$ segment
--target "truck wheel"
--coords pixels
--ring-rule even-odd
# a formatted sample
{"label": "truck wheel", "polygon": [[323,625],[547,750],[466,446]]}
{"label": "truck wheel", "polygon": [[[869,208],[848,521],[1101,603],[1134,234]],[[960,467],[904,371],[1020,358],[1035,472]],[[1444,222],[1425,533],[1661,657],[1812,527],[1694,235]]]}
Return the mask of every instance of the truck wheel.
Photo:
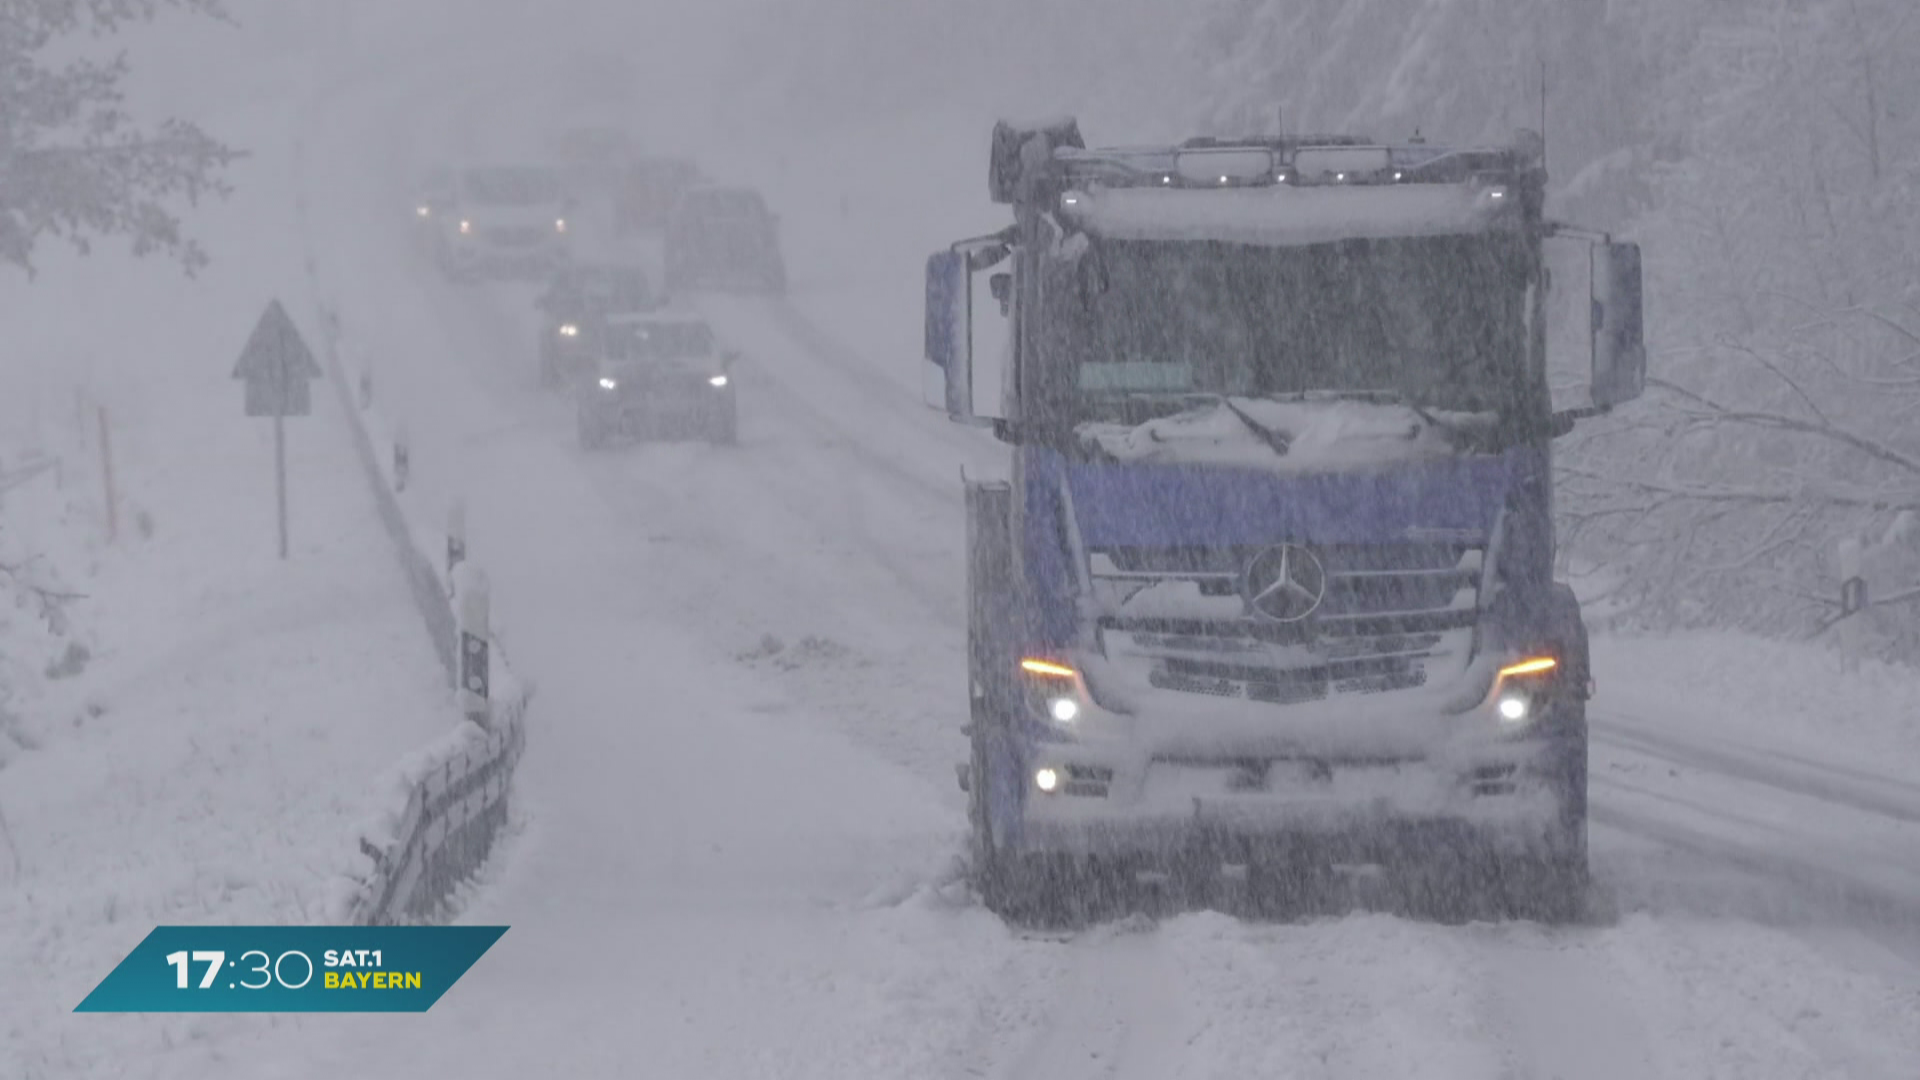
{"label": "truck wheel", "polygon": [[539,382],[543,388],[552,389],[558,386],[561,380],[558,368],[550,351],[543,347],[539,364]]}
{"label": "truck wheel", "polygon": [[1577,922],[1586,915],[1590,884],[1587,833],[1588,750],[1584,720],[1584,702],[1574,702],[1572,707],[1579,711],[1579,737],[1568,739],[1553,771],[1563,810],[1543,853],[1503,860],[1497,871],[1504,914],[1554,924]]}

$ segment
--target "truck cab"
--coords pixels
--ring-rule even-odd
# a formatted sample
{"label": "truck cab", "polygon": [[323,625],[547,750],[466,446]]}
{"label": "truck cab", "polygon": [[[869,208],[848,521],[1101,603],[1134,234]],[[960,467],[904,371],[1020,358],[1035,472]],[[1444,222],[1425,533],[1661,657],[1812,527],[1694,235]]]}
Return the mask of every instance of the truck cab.
{"label": "truck cab", "polygon": [[[1354,137],[1192,141],[1174,146],[1089,151],[1070,122],[994,131],[990,192],[1014,211],[1009,229],[953,245],[927,263],[926,383],[930,404],[1012,446],[1011,481],[968,483],[970,755],[959,776],[970,797],[974,863],[987,903],[1011,917],[1037,917],[1073,904],[1091,880],[1179,872],[1204,892],[1225,871],[1280,889],[1321,870],[1357,864],[1481,885],[1504,910],[1567,916],[1585,894],[1588,653],[1578,602],[1554,577],[1551,442],[1575,423],[1637,397],[1644,379],[1638,247],[1546,221],[1538,140],[1484,148],[1385,145]],[[1561,262],[1588,271],[1588,394],[1577,407],[1556,410],[1548,379],[1548,293]]]}

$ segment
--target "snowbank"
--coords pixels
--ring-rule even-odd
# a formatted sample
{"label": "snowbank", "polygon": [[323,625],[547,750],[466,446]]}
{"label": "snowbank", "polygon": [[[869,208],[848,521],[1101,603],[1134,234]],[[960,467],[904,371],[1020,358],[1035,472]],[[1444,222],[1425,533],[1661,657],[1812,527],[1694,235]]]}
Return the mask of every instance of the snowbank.
{"label": "snowbank", "polygon": [[1843,673],[1839,655],[1820,644],[1780,642],[1735,632],[1705,632],[1641,637],[1602,635],[1593,639],[1597,724],[1614,714],[1701,743],[1765,748],[1897,777],[1909,772],[1900,764],[1920,759],[1920,674],[1905,666],[1863,660],[1857,674]]}
{"label": "snowbank", "polygon": [[[228,26],[167,26],[176,55],[133,58],[157,105],[194,117],[253,155],[234,169],[234,199],[206,206],[188,222],[215,260],[196,281],[102,243],[90,260],[47,249],[36,280],[0,277],[0,301],[11,314],[0,366],[0,446],[37,446],[61,458],[61,474],[22,484],[0,508],[0,530],[43,558],[78,599],[68,609],[88,661],[68,677],[32,679],[12,706],[18,741],[0,762],[0,1077],[114,1075],[225,1028],[225,1019],[72,1015],[71,1008],[156,923],[322,923],[361,821],[386,806],[392,765],[458,720],[395,568],[335,397],[317,386],[311,416],[287,421],[291,558],[277,558],[271,426],[245,417],[232,363],[265,303],[279,297],[310,340],[318,329],[299,259],[287,128],[301,88],[299,65]],[[110,544],[99,423],[104,410],[112,455],[117,535]],[[42,673],[46,651],[16,651],[16,635],[0,651]]]}

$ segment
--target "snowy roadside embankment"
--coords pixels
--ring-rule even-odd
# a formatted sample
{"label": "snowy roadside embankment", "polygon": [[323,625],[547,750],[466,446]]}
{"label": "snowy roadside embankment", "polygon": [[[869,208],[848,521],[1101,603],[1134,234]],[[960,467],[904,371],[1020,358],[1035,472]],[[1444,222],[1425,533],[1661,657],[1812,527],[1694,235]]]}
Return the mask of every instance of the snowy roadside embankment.
{"label": "snowy roadside embankment", "polygon": [[[38,278],[0,281],[10,320],[0,367],[0,442],[10,471],[30,448],[59,457],[60,470],[19,484],[0,505],[0,533],[63,593],[70,631],[59,638],[19,610],[0,651],[28,676],[14,680],[0,773],[0,1077],[92,1076],[143,1071],[183,1044],[215,1041],[237,1018],[73,1015],[72,1008],[153,925],[322,923],[336,915],[339,876],[366,862],[354,847],[360,824],[390,812],[393,782],[420,772],[418,754],[459,719],[396,568],[357,462],[348,418],[325,386],[314,387],[312,416],[287,420],[291,552],[283,562],[276,551],[273,440],[269,423],[245,418],[232,365],[266,302],[281,298],[311,341],[319,330],[299,257],[290,131],[302,71],[248,31],[168,26],[175,52],[140,67],[156,96],[251,153],[233,172],[234,198],[202,208],[189,223],[214,259],[196,280],[105,243],[87,260],[51,248],[41,255]],[[105,494],[109,450],[114,499]]]}
{"label": "snowy roadside embankment", "polygon": [[[97,436],[42,427],[67,456],[56,519],[35,511],[46,493],[9,502],[7,515],[24,514],[74,593],[70,617],[93,641],[91,662],[16,706],[29,745],[0,767],[0,804],[11,842],[0,861],[0,1076],[99,1076],[217,1031],[225,1019],[72,1016],[71,1008],[156,923],[295,923],[324,921],[331,883],[352,852],[356,824],[384,803],[383,773],[454,717],[357,472],[345,419],[327,395],[315,394],[313,416],[288,421],[291,558],[280,562],[275,545],[272,436],[266,424],[244,418],[231,364],[261,308],[278,293],[300,312],[298,264],[289,258],[288,163],[272,135],[283,128],[281,102],[265,95],[221,125],[256,151],[236,178],[241,194],[197,221],[217,261],[196,284],[104,252],[89,262],[48,258],[36,283],[13,282],[6,382],[37,394],[43,417],[69,416],[76,386],[107,409],[119,506],[119,538],[107,544]],[[97,319],[98,306],[65,297],[113,297],[114,319]]]}

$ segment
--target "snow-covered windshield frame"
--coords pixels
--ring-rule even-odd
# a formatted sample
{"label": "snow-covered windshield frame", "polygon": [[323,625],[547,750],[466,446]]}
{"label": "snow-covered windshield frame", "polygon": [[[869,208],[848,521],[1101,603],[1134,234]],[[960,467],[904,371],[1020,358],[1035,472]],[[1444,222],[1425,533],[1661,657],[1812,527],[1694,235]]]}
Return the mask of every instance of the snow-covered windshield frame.
{"label": "snow-covered windshield frame", "polygon": [[[1538,241],[1519,229],[1483,232],[1384,239],[1355,239],[1289,247],[1229,243],[1076,237],[1076,257],[1043,259],[1039,363],[1021,364],[1026,418],[1047,427],[1068,427],[1086,420],[1140,419],[1192,407],[1197,396],[1294,396],[1314,392],[1395,393],[1421,406],[1460,412],[1496,413],[1513,422],[1544,415],[1549,408],[1533,315],[1539,271]],[[1089,380],[1090,365],[1115,363],[1116,355],[1140,376]],[[1419,347],[1419,329],[1438,325],[1453,341]],[[1424,283],[1426,302],[1384,303]],[[1207,326],[1193,320],[1209,306],[1232,316]],[[1344,307],[1350,316],[1332,324],[1308,314]],[[1375,264],[1365,273],[1341,273],[1335,268],[1364,258]],[[1311,298],[1289,310],[1274,300],[1303,292]],[[1308,343],[1309,365],[1300,364],[1303,342]],[[1183,277],[1188,287],[1165,287]]]}

